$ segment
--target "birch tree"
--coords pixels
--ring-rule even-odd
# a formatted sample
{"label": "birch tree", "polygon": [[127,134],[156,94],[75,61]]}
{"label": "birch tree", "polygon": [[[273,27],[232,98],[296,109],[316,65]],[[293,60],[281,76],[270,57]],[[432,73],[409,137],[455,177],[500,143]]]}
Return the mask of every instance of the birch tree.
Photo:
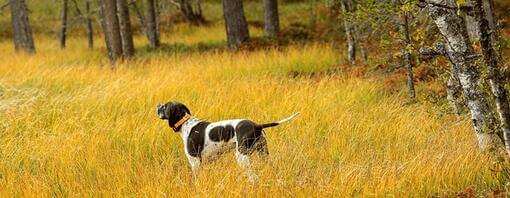
{"label": "birch tree", "polygon": [[[355,29],[354,24],[348,17],[344,17],[344,25],[346,37],[347,45],[347,57],[349,64],[354,64],[356,59],[356,46]],[[341,0],[341,4],[343,12],[347,15],[349,15],[356,11],[355,10],[354,0]]]}
{"label": "birch tree", "polygon": [[402,50],[403,58],[403,62],[406,69],[409,98],[412,100],[415,100],[415,90],[413,72],[414,63],[411,59],[411,53],[409,49],[410,49],[411,45],[409,17],[410,6],[405,6],[404,3],[399,0],[400,8],[400,12],[399,10],[402,20],[401,28],[401,32],[403,43]]}
{"label": "birch tree", "polygon": [[430,0],[426,2],[429,14],[446,40],[446,52],[453,66],[452,72],[456,73],[463,90],[463,93],[466,100],[467,106],[470,111],[474,130],[480,147],[483,151],[489,148],[495,148],[498,141],[493,125],[493,119],[487,97],[481,91],[480,73],[475,66],[474,62],[475,54],[469,38],[468,33],[464,19],[456,13],[456,3],[452,0]]}
{"label": "birch tree", "polygon": [[[510,155],[510,109],[507,96],[508,96],[507,91],[504,86],[503,77],[498,68],[498,57],[492,45],[490,32],[495,32],[495,25],[491,28],[489,22],[486,17],[488,13],[484,10],[482,0],[474,0],[474,6],[473,4],[475,19],[478,25],[480,45],[485,64],[488,70],[488,77],[492,92],[493,93],[497,111],[499,116],[500,125],[503,132],[505,147],[508,154]],[[490,12],[491,16],[492,12]]]}

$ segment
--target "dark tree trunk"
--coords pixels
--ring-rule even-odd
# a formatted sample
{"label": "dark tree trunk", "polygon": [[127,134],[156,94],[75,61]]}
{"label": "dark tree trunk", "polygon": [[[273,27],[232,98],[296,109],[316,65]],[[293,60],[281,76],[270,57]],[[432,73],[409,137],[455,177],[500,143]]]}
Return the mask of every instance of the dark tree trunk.
{"label": "dark tree trunk", "polygon": [[203,19],[202,10],[202,0],[196,0],[197,2],[197,12],[200,17],[201,15]]}
{"label": "dark tree trunk", "polygon": [[495,133],[493,124],[494,118],[487,99],[485,95],[481,92],[480,72],[476,68],[474,62],[475,53],[470,41],[464,19],[456,14],[456,10],[445,8],[445,6],[436,6],[445,4],[449,7],[456,7],[454,0],[429,0],[428,10],[431,17],[447,41],[447,47],[446,51],[449,58],[453,65],[453,70],[457,75],[462,86],[467,105],[470,111],[474,129],[478,139],[479,145],[482,150],[486,150],[492,148],[496,148],[499,140]]}
{"label": "dark tree trunk", "polygon": [[94,44],[93,32],[93,28],[92,21],[90,16],[91,12],[90,13],[91,0],[85,0],[85,6],[86,16],[85,20],[87,28],[87,33],[88,47],[92,49]]}
{"label": "dark tree trunk", "polygon": [[157,5],[155,4],[155,0],[147,0],[146,15],[147,25],[146,30],[149,43],[152,48],[157,48],[160,44],[158,27],[157,22],[157,10],[156,12]]}
{"label": "dark tree trunk", "polygon": [[116,0],[99,0],[99,4],[101,8],[102,22],[103,29],[105,36],[105,40],[108,51],[108,54],[111,61],[114,62],[122,58],[123,54],[122,44],[120,30],[119,23],[117,15]]}
{"label": "dark tree trunk", "polygon": [[264,0],[264,26],[265,34],[270,37],[274,37],[277,36],[280,30],[279,20],[278,7],[278,1],[276,0]]}
{"label": "dark tree trunk", "polygon": [[68,19],[67,21],[68,5],[68,0],[62,0],[61,20],[62,25],[61,23],[60,36],[60,46],[62,49],[66,47],[66,41],[67,27]]}
{"label": "dark tree trunk", "polygon": [[139,8],[136,2],[136,0],[133,0],[129,2],[129,6],[130,4],[134,12],[136,18],[142,28],[143,32],[147,35],[147,31],[146,26],[147,28],[145,21]]}
{"label": "dark tree trunk", "polygon": [[412,68],[414,67],[413,63],[414,63],[411,59],[411,54],[408,48],[411,44],[410,34],[409,23],[409,18],[408,13],[404,11],[402,14],[403,22],[403,24],[401,28],[403,39],[403,46],[402,50],[403,54],[403,61],[406,68],[407,78],[408,90],[409,96],[411,100],[415,100],[415,88],[414,83],[413,70]]}
{"label": "dark tree trunk", "polygon": [[119,24],[121,39],[122,45],[122,49],[124,57],[130,57],[134,55],[135,51],[134,47],[132,33],[132,29],[129,14],[129,9],[126,0],[116,0],[117,4],[117,12]]}
{"label": "dark tree trunk", "polygon": [[317,0],[311,0],[310,11],[310,15],[311,19],[310,20],[310,27],[312,31],[316,31],[317,21]]}
{"label": "dark tree trunk", "polygon": [[[493,30],[495,30],[497,25],[496,24],[495,17],[493,11],[493,4],[492,0],[483,0],[481,4],[480,5],[484,12],[484,17],[488,22],[488,26]],[[465,14],[465,17],[467,25],[468,32],[471,39],[472,40],[477,40],[479,39],[480,31],[480,26],[476,17],[469,14]],[[492,33],[491,37],[494,41],[493,35]]]}
{"label": "dark tree trunk", "polygon": [[190,0],[179,0],[180,11],[186,19],[189,22],[194,25],[198,25],[205,24],[206,21],[205,20],[202,15],[201,11],[200,2],[198,2],[198,6],[199,4],[197,11],[194,10],[192,4],[191,6]]}
{"label": "dark tree trunk", "polygon": [[485,63],[488,69],[488,77],[493,95],[494,95],[497,111],[500,119],[500,123],[503,134],[506,151],[510,156],[510,108],[507,97],[507,92],[504,86],[503,77],[500,72],[498,66],[498,56],[492,45],[492,41],[490,33],[496,31],[490,27],[489,22],[486,18],[487,14],[484,9],[482,0],[474,0],[475,18],[479,27],[479,37],[481,48]]}
{"label": "dark tree trunk", "polygon": [[[355,29],[354,25],[348,18],[344,19],[345,32],[346,36],[348,50],[347,48],[347,56],[349,64],[353,64],[355,63],[356,55],[356,48]],[[342,5],[342,8],[345,13],[349,13],[354,12],[354,1],[352,0],[343,0],[341,1]]]}
{"label": "dark tree trunk", "polygon": [[33,40],[30,26],[29,22],[28,11],[26,5],[25,0],[10,0],[11,17],[13,29],[13,38],[15,46],[15,50],[18,52],[23,51],[31,54],[35,52],[35,46]]}
{"label": "dark tree trunk", "polygon": [[227,41],[230,49],[235,50],[243,43],[249,39],[249,32],[247,23],[245,17],[243,7],[242,0],[222,0],[223,4],[223,8],[227,37]]}

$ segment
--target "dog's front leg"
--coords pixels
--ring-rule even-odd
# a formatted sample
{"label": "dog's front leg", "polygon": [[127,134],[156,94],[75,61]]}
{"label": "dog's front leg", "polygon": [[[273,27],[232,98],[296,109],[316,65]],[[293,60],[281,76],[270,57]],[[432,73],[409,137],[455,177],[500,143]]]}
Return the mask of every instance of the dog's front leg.
{"label": "dog's front leg", "polygon": [[199,157],[196,157],[188,156],[188,160],[191,166],[193,177],[194,181],[197,182],[198,180],[198,173],[200,166],[201,161]]}

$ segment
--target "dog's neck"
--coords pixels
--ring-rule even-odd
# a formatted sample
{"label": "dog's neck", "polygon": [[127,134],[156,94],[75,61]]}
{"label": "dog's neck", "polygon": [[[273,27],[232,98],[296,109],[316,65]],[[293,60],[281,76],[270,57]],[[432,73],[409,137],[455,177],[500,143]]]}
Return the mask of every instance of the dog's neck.
{"label": "dog's neck", "polygon": [[196,125],[201,122],[201,120],[197,118],[191,116],[188,120],[183,123],[180,128],[177,132],[180,133],[180,134],[184,141],[186,141],[187,138],[191,132],[191,129]]}

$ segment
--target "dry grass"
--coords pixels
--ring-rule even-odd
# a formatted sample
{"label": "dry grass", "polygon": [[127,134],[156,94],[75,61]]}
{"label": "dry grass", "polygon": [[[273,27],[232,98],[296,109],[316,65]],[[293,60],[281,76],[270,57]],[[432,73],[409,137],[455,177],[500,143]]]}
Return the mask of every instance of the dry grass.
{"label": "dry grass", "polygon": [[[163,53],[157,56],[141,57],[129,63],[119,64],[116,71],[109,70],[103,49],[91,51],[85,48],[85,41],[81,39],[70,40],[69,50],[58,50],[56,41],[38,37],[38,54],[34,56],[14,55],[10,41],[0,43],[0,50],[3,54],[0,67],[0,195],[5,196],[52,196],[57,195],[88,196],[135,195],[140,196],[197,197],[247,196],[326,197],[334,195],[351,196],[426,196],[456,193],[470,187],[483,194],[500,186],[497,176],[490,172],[486,158],[478,152],[476,141],[469,123],[430,113],[431,104],[406,105],[402,96],[386,94],[381,86],[369,80],[336,77],[312,78],[291,78],[289,71],[313,71],[326,69],[337,63],[339,52],[326,45],[311,45],[278,51],[272,50],[238,53],[221,52],[197,54]],[[235,162],[232,152],[214,162],[203,166],[198,184],[192,182],[189,167],[184,155],[182,140],[154,115],[156,103],[177,99],[188,105],[197,117],[213,120],[245,117],[261,122],[273,121],[298,111],[303,113],[290,123],[267,131],[272,156],[270,165],[257,163],[256,168],[261,179],[259,185],[251,185]],[[180,38],[185,43],[203,39],[197,34]],[[163,39],[169,42],[176,40],[170,37]],[[217,32],[218,39],[225,36]],[[139,37],[138,45],[144,41]]]}

